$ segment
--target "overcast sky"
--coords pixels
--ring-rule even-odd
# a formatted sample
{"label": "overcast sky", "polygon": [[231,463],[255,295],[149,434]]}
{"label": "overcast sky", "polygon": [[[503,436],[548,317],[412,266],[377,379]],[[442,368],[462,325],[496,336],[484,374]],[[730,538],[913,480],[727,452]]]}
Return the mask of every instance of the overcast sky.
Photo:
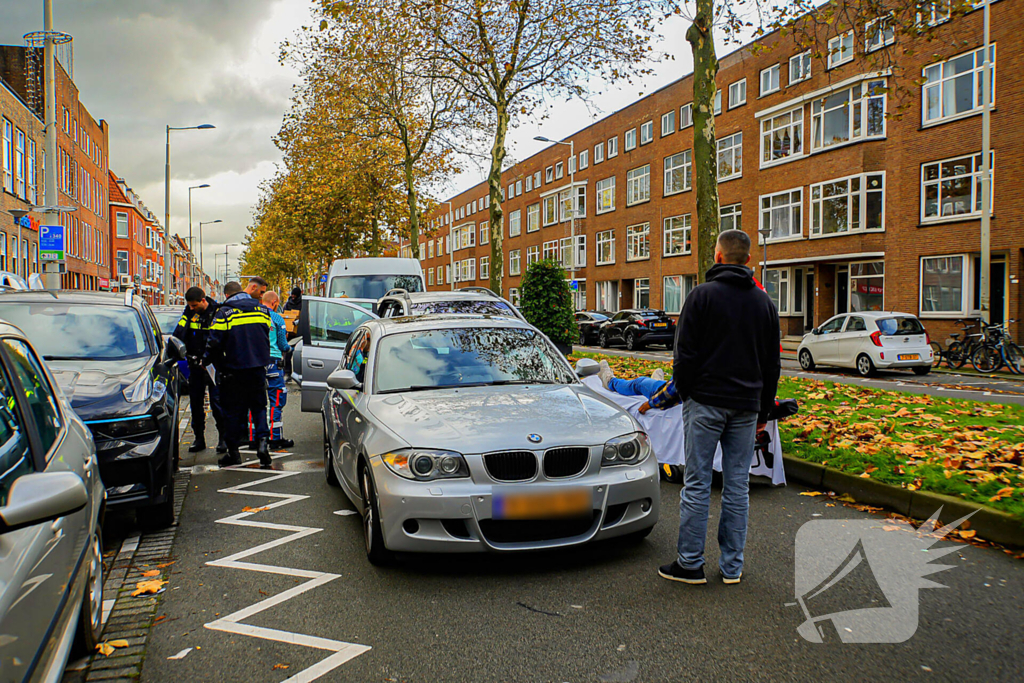
{"label": "overcast sky", "polygon": [[[242,241],[263,179],[270,177],[281,157],[270,138],[278,131],[297,74],[276,61],[280,44],[310,22],[311,0],[53,0],[55,28],[74,36],[75,78],[83,102],[93,116],[110,124],[110,167],[133,187],[152,211],[163,218],[163,161],[164,127],[213,123],[217,130],[172,133],[172,232],[188,236],[188,186],[209,183],[212,188],[192,191],[193,235],[198,233],[198,221],[224,220],[221,224],[203,227],[204,267],[212,275],[215,252],[223,265],[224,244]],[[531,139],[537,134],[561,138],[690,71],[691,63],[682,20],[674,20],[664,27],[668,38],[659,48],[676,57],[658,64],[656,75],[639,84],[609,89],[589,105],[569,102],[549,111],[549,118],[525,120],[510,132],[509,153],[513,159],[523,159],[545,146]],[[23,34],[42,29],[43,0],[0,0],[0,44],[23,44]],[[484,174],[471,161],[468,171],[437,192],[459,191],[480,181]],[[230,248],[232,271],[240,248]]]}

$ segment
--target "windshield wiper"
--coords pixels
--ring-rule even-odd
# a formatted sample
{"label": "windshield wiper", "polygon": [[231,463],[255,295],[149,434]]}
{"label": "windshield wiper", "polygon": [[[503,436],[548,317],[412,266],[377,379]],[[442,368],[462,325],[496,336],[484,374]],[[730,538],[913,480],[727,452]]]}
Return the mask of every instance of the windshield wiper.
{"label": "windshield wiper", "polygon": [[518,380],[500,380],[488,383],[486,384],[490,386],[515,385],[540,384],[558,384],[560,383],[552,380]]}
{"label": "windshield wiper", "polygon": [[63,361],[82,360],[86,360],[85,358],[78,356],[69,356],[47,355],[43,355],[43,359],[49,361]]}

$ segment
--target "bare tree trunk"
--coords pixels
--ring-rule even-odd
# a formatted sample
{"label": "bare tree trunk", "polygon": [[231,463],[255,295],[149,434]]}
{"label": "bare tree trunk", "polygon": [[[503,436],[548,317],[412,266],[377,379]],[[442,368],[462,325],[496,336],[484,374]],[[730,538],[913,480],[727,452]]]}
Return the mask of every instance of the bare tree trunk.
{"label": "bare tree trunk", "polygon": [[698,282],[704,282],[706,273],[714,263],[714,249],[720,229],[720,215],[717,176],[717,154],[714,112],[714,101],[717,88],[716,79],[719,66],[715,51],[713,35],[714,0],[697,0],[697,13],[685,36],[691,46],[694,64],[693,99],[694,134],[694,171],[697,202],[697,236]]}
{"label": "bare tree trunk", "polygon": [[506,104],[502,100],[496,108],[497,122],[491,156],[491,162],[488,177],[491,256],[490,261],[490,289],[499,296],[503,295],[502,287],[503,273],[502,226],[503,211],[501,205],[502,166],[506,154],[505,143],[509,120]]}

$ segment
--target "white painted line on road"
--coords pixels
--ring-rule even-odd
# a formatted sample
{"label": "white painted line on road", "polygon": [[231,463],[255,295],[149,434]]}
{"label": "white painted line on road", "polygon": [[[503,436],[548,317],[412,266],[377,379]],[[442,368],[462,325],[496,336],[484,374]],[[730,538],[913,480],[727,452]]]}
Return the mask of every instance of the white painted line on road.
{"label": "white painted line on road", "polygon": [[[303,578],[309,580],[282,592],[204,625],[208,629],[330,651],[330,656],[288,678],[284,683],[310,683],[348,661],[370,650],[369,646],[241,623],[242,621],[340,577],[336,574],[242,561],[246,558],[322,531],[323,529],[248,520],[254,512],[241,512],[218,520],[217,523],[279,531],[291,532],[289,535],[249,548],[220,559],[208,562],[207,565]],[[287,478],[301,473],[285,471],[272,474],[259,480],[220,490],[219,493],[277,498],[277,502],[261,507],[261,512],[307,499],[307,495],[249,490],[253,487]],[[256,470],[240,465],[221,469],[259,474],[269,474],[264,470]]]}
{"label": "white painted line on road", "polygon": [[119,554],[133,554],[136,550],[140,541],[140,535],[136,535],[126,538],[123,542]]}
{"label": "white painted line on road", "polygon": [[341,510],[333,511],[335,515],[343,516],[358,515],[357,511],[348,509],[343,509]]}
{"label": "white painted line on road", "polygon": [[189,423],[189,417],[185,417],[180,420],[179,425],[179,434],[186,431],[188,427]]}
{"label": "white painted line on road", "polygon": [[116,601],[116,597],[111,599],[104,599],[102,602],[102,606],[101,621],[103,625],[105,625],[114,606]]}

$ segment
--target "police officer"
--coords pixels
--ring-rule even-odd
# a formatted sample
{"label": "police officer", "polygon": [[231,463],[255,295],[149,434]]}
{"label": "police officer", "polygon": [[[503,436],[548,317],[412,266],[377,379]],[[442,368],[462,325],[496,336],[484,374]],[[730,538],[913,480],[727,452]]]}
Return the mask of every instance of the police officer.
{"label": "police officer", "polygon": [[195,437],[193,445],[187,450],[192,454],[206,450],[205,431],[205,396],[208,389],[211,409],[219,437],[216,453],[225,453],[227,449],[218,389],[203,363],[209,329],[219,305],[199,287],[190,287],[185,294],[186,305],[182,316],[173,334],[185,344],[189,373],[189,393],[192,418],[192,426]]}
{"label": "police officer", "polygon": [[226,425],[228,453],[218,461],[222,467],[241,464],[240,445],[248,440],[247,429],[249,412],[253,417],[258,456],[262,468],[269,469],[271,465],[268,443],[269,432],[266,418],[267,400],[266,367],[270,362],[270,345],[269,334],[272,323],[269,310],[248,292],[262,294],[267,285],[261,278],[253,277],[244,293],[237,281],[225,284],[225,301],[218,309],[211,325],[206,347],[205,362],[215,365],[223,413]]}

